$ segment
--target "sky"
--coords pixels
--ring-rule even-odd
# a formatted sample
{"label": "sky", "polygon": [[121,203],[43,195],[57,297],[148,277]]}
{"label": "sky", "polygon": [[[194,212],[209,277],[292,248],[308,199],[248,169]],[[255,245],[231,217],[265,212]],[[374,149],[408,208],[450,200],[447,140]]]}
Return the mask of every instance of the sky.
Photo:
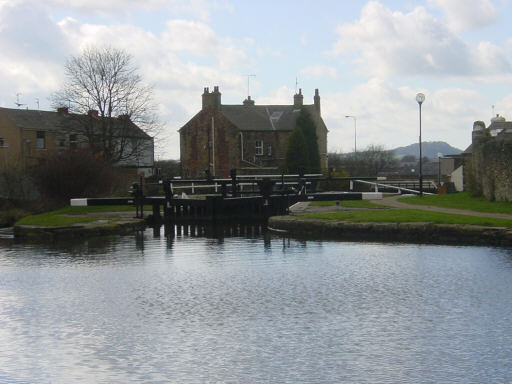
{"label": "sky", "polygon": [[312,104],[315,88],[320,92],[322,116],[329,130],[328,152],[352,152],[356,135],[358,151],[370,145],[380,145],[387,149],[417,143],[419,136],[419,107],[414,97],[419,92],[426,94],[422,109],[422,141],[444,141],[463,150],[470,144],[473,122],[480,119],[488,125],[494,112],[512,120],[512,29],[509,24],[512,19],[512,0],[431,0],[419,1],[257,0],[0,0],[0,107],[15,108],[17,99],[31,109],[51,110],[49,96],[63,86],[65,61],[91,46],[120,48],[130,53],[145,83],[153,86],[158,115],[164,127],[157,149],[157,159],[179,159],[179,129],[200,110],[203,88],[219,86],[223,104],[241,104],[249,93],[257,104],[292,104],[296,89],[302,89],[305,104]]}

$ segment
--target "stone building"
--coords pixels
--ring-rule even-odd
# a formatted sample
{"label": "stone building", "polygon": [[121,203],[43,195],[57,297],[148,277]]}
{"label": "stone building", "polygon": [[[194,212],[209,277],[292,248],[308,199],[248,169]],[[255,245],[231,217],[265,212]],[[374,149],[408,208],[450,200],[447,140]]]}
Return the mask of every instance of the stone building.
{"label": "stone building", "polygon": [[292,105],[256,105],[250,96],[240,105],[225,105],[221,103],[221,94],[217,85],[211,93],[206,87],[202,96],[202,109],[179,130],[182,174],[183,177],[204,177],[207,171],[212,175],[218,177],[228,177],[231,169],[236,169],[239,174],[279,173],[284,168],[285,156],[288,144],[288,139],[302,108],[307,110],[315,123],[322,169],[327,168],[327,128],[321,116],[319,89],[315,89],[314,103],[309,105],[303,104],[303,96],[301,90],[294,96]]}
{"label": "stone building", "polygon": [[[86,115],[68,113],[68,108],[60,108],[56,111],[48,111],[0,108],[0,169],[22,169],[36,165],[52,154],[75,148],[88,147],[88,140],[91,135],[100,136],[103,124],[108,118],[111,138],[117,148],[124,148],[126,155],[119,158],[116,165],[137,173],[144,173],[147,177],[153,173],[154,161],[154,145],[153,138],[148,135],[135,124],[126,116],[107,118],[98,117],[97,111],[91,111]],[[93,133],[88,137],[85,133],[86,129]]]}
{"label": "stone building", "polygon": [[506,120],[502,117],[498,115],[491,120],[489,127],[486,127],[484,122],[480,121],[476,121],[473,126],[471,151],[472,153],[471,164],[470,181],[471,189],[478,194],[484,195],[488,200],[507,201],[512,201],[512,122]]}

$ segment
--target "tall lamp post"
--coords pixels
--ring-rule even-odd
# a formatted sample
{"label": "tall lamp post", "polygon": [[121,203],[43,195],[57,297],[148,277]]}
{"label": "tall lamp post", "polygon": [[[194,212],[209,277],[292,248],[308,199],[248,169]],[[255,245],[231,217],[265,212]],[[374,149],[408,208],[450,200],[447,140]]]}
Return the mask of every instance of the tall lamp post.
{"label": "tall lamp post", "polygon": [[419,188],[420,196],[423,196],[423,183],[422,162],[422,139],[421,130],[422,124],[421,111],[422,103],[423,103],[425,99],[425,95],[422,93],[418,93],[416,96],[416,101],[418,102],[419,108],[419,158],[420,156],[419,163]]}
{"label": "tall lamp post", "polygon": [[354,154],[356,154],[357,150],[357,131],[356,120],[356,116],[348,115],[346,115],[345,118],[353,118],[354,120]]}

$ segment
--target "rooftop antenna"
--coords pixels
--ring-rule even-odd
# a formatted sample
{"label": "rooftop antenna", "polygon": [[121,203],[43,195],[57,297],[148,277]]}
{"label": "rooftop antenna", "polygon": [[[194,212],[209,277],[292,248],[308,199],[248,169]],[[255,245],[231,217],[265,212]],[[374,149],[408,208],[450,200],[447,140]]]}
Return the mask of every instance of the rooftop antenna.
{"label": "rooftop antenna", "polygon": [[20,103],[19,97],[23,94],[19,93],[18,93],[16,94],[17,98],[15,104],[19,109],[22,106],[24,106],[28,104]]}
{"label": "rooftop antenna", "polygon": [[39,98],[34,99],[36,100],[37,107],[38,111],[40,109]]}
{"label": "rooftop antenna", "polygon": [[295,94],[297,94],[298,84],[298,79],[296,76],[295,87]]}
{"label": "rooftop antenna", "polygon": [[247,92],[249,98],[250,95],[250,77],[256,77],[256,75],[254,74],[250,74],[248,75],[247,76]]}
{"label": "rooftop antenna", "polygon": [[496,116],[495,115],[495,105],[492,105],[492,117]]}

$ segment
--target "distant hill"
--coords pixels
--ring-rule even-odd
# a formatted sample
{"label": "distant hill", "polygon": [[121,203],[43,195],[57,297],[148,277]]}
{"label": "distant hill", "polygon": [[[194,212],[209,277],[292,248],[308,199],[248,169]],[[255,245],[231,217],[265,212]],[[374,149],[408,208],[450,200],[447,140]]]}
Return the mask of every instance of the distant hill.
{"label": "distant hill", "polygon": [[[422,142],[422,153],[423,157],[433,158],[437,158],[440,152],[443,156],[445,155],[460,154],[463,150],[450,146],[447,142],[436,141],[434,142]],[[411,155],[419,157],[419,144],[415,143],[407,146],[401,147],[396,148],[393,150],[396,155],[400,157],[407,155]]]}

